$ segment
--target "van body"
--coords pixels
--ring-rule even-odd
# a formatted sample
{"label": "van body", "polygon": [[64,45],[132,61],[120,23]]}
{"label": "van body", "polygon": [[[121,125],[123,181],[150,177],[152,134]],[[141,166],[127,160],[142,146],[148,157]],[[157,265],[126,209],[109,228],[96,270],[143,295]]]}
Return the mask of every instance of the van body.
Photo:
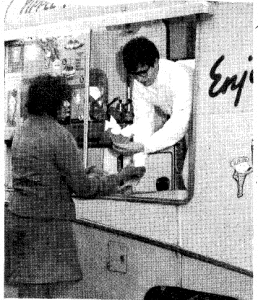
{"label": "van body", "polygon": [[[85,166],[93,164],[111,173],[118,170],[122,159],[113,154],[109,141],[102,133],[101,122],[95,122],[90,115],[90,88],[98,84],[91,84],[91,70],[102,70],[107,78],[106,106],[118,97],[124,102],[131,97],[131,90],[119,62],[119,49],[134,36],[146,36],[156,44],[162,57],[194,66],[194,82],[193,105],[188,147],[189,157],[185,171],[188,175],[188,191],[177,190],[175,186],[168,192],[156,192],[155,185],[157,177],[165,176],[175,178],[173,153],[160,153],[149,158],[148,173],[133,196],[117,195],[91,200],[74,197],[78,219],[74,224],[79,255],[84,275],[83,280],[72,287],[68,294],[64,295],[61,288],[53,298],[118,299],[152,299],[150,293],[160,299],[174,295],[181,295],[181,299],[191,299],[198,293],[214,299],[252,299],[253,279],[252,255],[253,223],[252,215],[253,179],[253,3],[200,1],[133,1],[129,3],[81,5],[65,1],[17,1],[11,1],[6,11],[4,29],[5,55],[5,202],[8,206],[8,196],[12,191],[11,162],[11,141],[14,130],[25,118],[23,107],[30,78],[44,72],[54,73],[74,70],[76,75],[68,80],[74,89],[75,99],[69,117],[69,122],[65,124],[65,111],[62,122],[73,133],[78,145],[83,151]],[[57,42],[61,67],[54,64],[47,53],[46,38],[52,46]],[[5,297],[16,297],[17,290],[7,284],[5,288]]]}

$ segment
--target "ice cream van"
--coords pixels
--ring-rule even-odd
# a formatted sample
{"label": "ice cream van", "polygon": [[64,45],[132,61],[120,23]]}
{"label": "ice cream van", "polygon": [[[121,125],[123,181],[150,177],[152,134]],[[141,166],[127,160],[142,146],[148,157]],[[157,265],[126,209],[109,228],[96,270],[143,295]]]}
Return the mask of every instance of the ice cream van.
{"label": "ice cream van", "polygon": [[[95,165],[108,173],[116,172],[128,163],[128,156],[119,153],[114,149],[112,141],[105,131],[106,116],[111,113],[122,127],[134,123],[132,87],[122,65],[121,48],[134,37],[144,36],[154,42],[162,57],[194,68],[192,114],[187,136],[188,159],[184,161],[183,175],[188,185],[183,189],[178,186],[176,165],[177,161],[176,150],[162,151],[149,155],[145,161],[146,173],[137,185],[128,186],[131,189],[102,198],[86,200],[75,196],[73,200],[76,206],[77,219],[73,224],[84,279],[70,287],[69,293],[60,289],[51,298],[118,299],[128,300],[155,299],[253,299],[253,220],[252,216],[253,196],[253,35],[253,2],[157,0],[108,1],[104,3],[99,1],[40,0],[13,0],[6,4],[4,19],[4,63],[5,185],[5,208],[12,191],[12,138],[16,127],[26,119],[25,103],[28,87],[33,77],[45,73],[64,76],[73,89],[73,101],[64,103],[58,121],[71,132],[82,151],[85,166]],[[5,298],[18,298],[17,289],[6,282],[5,287]]]}

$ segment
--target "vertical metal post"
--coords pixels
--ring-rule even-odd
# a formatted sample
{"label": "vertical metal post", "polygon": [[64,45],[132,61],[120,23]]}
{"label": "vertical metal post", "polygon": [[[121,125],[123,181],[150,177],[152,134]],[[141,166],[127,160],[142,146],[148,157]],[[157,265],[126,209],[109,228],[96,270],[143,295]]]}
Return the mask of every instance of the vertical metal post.
{"label": "vertical metal post", "polygon": [[90,64],[91,44],[91,31],[90,29],[86,29],[85,36],[84,35],[86,48],[85,51],[86,51],[85,70],[84,77],[85,75],[85,84],[84,95],[85,99],[84,106],[84,119],[83,138],[83,157],[84,165],[85,169],[87,167],[88,157],[88,131],[89,111],[89,76]]}

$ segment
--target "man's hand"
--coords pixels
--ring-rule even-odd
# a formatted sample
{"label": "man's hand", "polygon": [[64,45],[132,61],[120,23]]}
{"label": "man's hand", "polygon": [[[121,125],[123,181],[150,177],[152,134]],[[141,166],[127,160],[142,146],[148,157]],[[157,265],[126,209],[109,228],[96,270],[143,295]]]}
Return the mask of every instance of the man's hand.
{"label": "man's hand", "polygon": [[132,155],[140,152],[144,152],[144,145],[142,143],[134,142],[130,142],[126,144],[115,144],[113,145],[113,149],[118,152],[125,155]]}
{"label": "man's hand", "polygon": [[112,133],[112,129],[108,129],[107,132],[111,139],[114,145],[115,144],[126,144],[130,142],[130,138],[132,137],[127,137],[121,134],[122,133],[116,134]]}

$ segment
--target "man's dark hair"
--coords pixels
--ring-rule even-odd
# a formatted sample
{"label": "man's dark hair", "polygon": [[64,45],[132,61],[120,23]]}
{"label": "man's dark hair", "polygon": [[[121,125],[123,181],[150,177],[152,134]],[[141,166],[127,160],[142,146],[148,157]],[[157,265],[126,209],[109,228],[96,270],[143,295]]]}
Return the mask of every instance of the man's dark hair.
{"label": "man's dark hair", "polygon": [[71,102],[72,96],[72,87],[68,84],[66,82],[64,78],[60,76],[52,76],[47,74],[45,75],[41,75],[36,77],[31,81],[28,92],[28,98],[26,103],[26,107],[29,114],[36,115],[40,116],[46,114],[55,118],[57,118],[58,112],[62,105],[63,101],[67,100],[67,101]]}
{"label": "man's dark hair", "polygon": [[122,53],[124,66],[126,69],[128,73],[136,71],[139,66],[144,66],[146,65],[152,67],[154,66],[155,60],[160,58],[158,49],[157,48],[153,42],[149,40],[145,37],[136,37],[128,42],[123,48]]}

